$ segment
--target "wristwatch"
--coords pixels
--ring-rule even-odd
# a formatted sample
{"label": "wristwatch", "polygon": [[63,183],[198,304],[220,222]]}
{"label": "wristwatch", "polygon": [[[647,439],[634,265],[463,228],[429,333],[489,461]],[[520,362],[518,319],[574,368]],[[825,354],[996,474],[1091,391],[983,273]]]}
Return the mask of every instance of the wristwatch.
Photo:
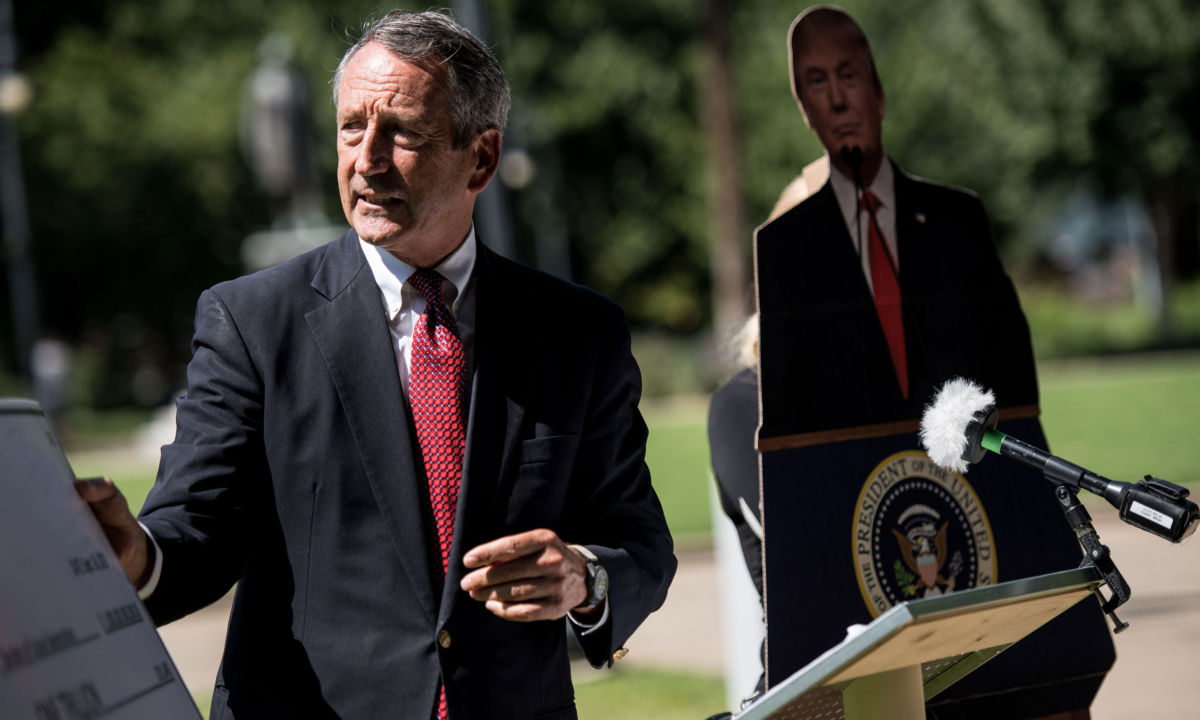
{"label": "wristwatch", "polygon": [[609,580],[607,572],[595,554],[583,545],[570,545],[569,547],[580,553],[587,561],[586,585],[588,592],[586,599],[578,607],[590,608],[598,605],[606,599],[609,587]]}

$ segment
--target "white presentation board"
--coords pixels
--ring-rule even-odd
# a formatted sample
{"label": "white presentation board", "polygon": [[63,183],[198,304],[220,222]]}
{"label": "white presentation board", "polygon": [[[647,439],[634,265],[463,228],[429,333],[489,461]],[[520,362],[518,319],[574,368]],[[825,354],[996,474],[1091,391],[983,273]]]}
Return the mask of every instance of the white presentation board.
{"label": "white presentation board", "polygon": [[91,514],[73,488],[74,475],[50,427],[36,402],[0,398],[0,621],[0,718],[7,720],[79,720],[97,718],[126,720],[199,719],[200,715],[148,615]]}

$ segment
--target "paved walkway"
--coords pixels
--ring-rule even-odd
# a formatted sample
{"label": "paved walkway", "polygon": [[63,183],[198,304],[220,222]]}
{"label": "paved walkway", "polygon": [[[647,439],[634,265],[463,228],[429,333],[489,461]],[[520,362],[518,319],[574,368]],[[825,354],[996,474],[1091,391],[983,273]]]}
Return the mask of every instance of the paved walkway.
{"label": "paved walkway", "polygon": [[[1193,685],[1200,662],[1200,548],[1194,540],[1176,546],[1120,522],[1108,508],[1093,508],[1098,531],[1133,590],[1133,598],[1118,614],[1132,626],[1115,639],[1119,660],[1107,677],[1092,708],[1092,720],[1125,720],[1129,718],[1200,718],[1200,687]],[[679,571],[663,608],[648,619],[629,642],[630,654],[622,663],[626,670],[642,666],[685,670],[719,676],[723,671],[717,602],[718,578],[711,551],[695,551],[682,554]],[[161,629],[161,634],[188,687],[196,694],[210,693],[221,651],[230,602],[228,597],[209,608]]]}

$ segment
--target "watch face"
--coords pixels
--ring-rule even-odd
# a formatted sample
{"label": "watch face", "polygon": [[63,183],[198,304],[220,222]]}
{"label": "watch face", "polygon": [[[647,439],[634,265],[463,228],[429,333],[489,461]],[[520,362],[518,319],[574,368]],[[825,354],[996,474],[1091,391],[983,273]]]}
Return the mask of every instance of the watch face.
{"label": "watch face", "polygon": [[597,564],[594,578],[592,586],[591,598],[598,602],[606,598],[608,593],[609,580],[607,572],[603,567]]}

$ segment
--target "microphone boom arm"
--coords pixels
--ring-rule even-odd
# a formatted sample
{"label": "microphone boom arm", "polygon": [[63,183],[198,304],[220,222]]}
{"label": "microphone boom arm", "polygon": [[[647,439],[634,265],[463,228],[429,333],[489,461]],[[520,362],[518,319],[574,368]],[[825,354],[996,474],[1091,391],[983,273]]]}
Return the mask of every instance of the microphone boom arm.
{"label": "microphone boom arm", "polygon": [[[1013,458],[1042,471],[1044,476],[1055,485],[1055,496],[1085,555],[1081,567],[1093,567],[1100,573],[1109,589],[1110,595],[1106,599],[1097,587],[1094,593],[1103,611],[1112,620],[1114,633],[1120,633],[1130,626],[1118,617],[1115,610],[1131,598],[1131,588],[1115,564],[1108,547],[1102,543],[1093,525],[1091,516],[1076,495],[1081,487],[1109,499],[1108,487],[1118,485],[1076,465],[993,429],[976,428],[975,433],[983,449]],[[994,411],[989,423],[995,424]]]}
{"label": "microphone boom arm", "polygon": [[989,428],[982,432],[981,443],[984,449],[1013,458],[1042,471],[1045,478],[1057,485],[1077,490],[1081,488],[1102,497],[1117,509],[1122,520],[1141,529],[1176,543],[1190,536],[1200,524],[1200,509],[1188,498],[1189,492],[1185,487],[1148,475],[1136,484],[1110,480],[1004,433]]}
{"label": "microphone boom arm", "polygon": [[1102,543],[1091,521],[1090,515],[1079,500],[1076,490],[1063,485],[1056,485],[1055,496],[1068,522],[1076,533],[1077,539],[1084,551],[1084,559],[1080,567],[1093,567],[1102,575],[1110,591],[1110,596],[1106,599],[1098,587],[1093,591],[1104,613],[1110,617],[1114,626],[1114,633],[1119,633],[1128,628],[1129,624],[1119,619],[1115,610],[1131,598],[1131,588],[1115,564],[1108,547]]}
{"label": "microphone boom arm", "polygon": [[1018,460],[1041,471],[1046,479],[1055,484],[1056,498],[1084,551],[1083,566],[1093,566],[1104,578],[1111,595],[1106,599],[1097,587],[1095,594],[1102,608],[1114,623],[1114,633],[1120,633],[1128,627],[1114,611],[1131,598],[1131,589],[1112,559],[1110,551],[1101,541],[1091,522],[1091,517],[1076,496],[1081,488],[1104,498],[1117,509],[1123,521],[1176,543],[1192,534],[1200,522],[1200,514],[1195,503],[1187,499],[1189,491],[1181,486],[1148,475],[1136,484],[1110,480],[995,429],[996,413],[992,411],[985,419],[972,421],[968,427],[969,453],[976,442],[980,446],[972,451],[980,456],[986,450]]}

